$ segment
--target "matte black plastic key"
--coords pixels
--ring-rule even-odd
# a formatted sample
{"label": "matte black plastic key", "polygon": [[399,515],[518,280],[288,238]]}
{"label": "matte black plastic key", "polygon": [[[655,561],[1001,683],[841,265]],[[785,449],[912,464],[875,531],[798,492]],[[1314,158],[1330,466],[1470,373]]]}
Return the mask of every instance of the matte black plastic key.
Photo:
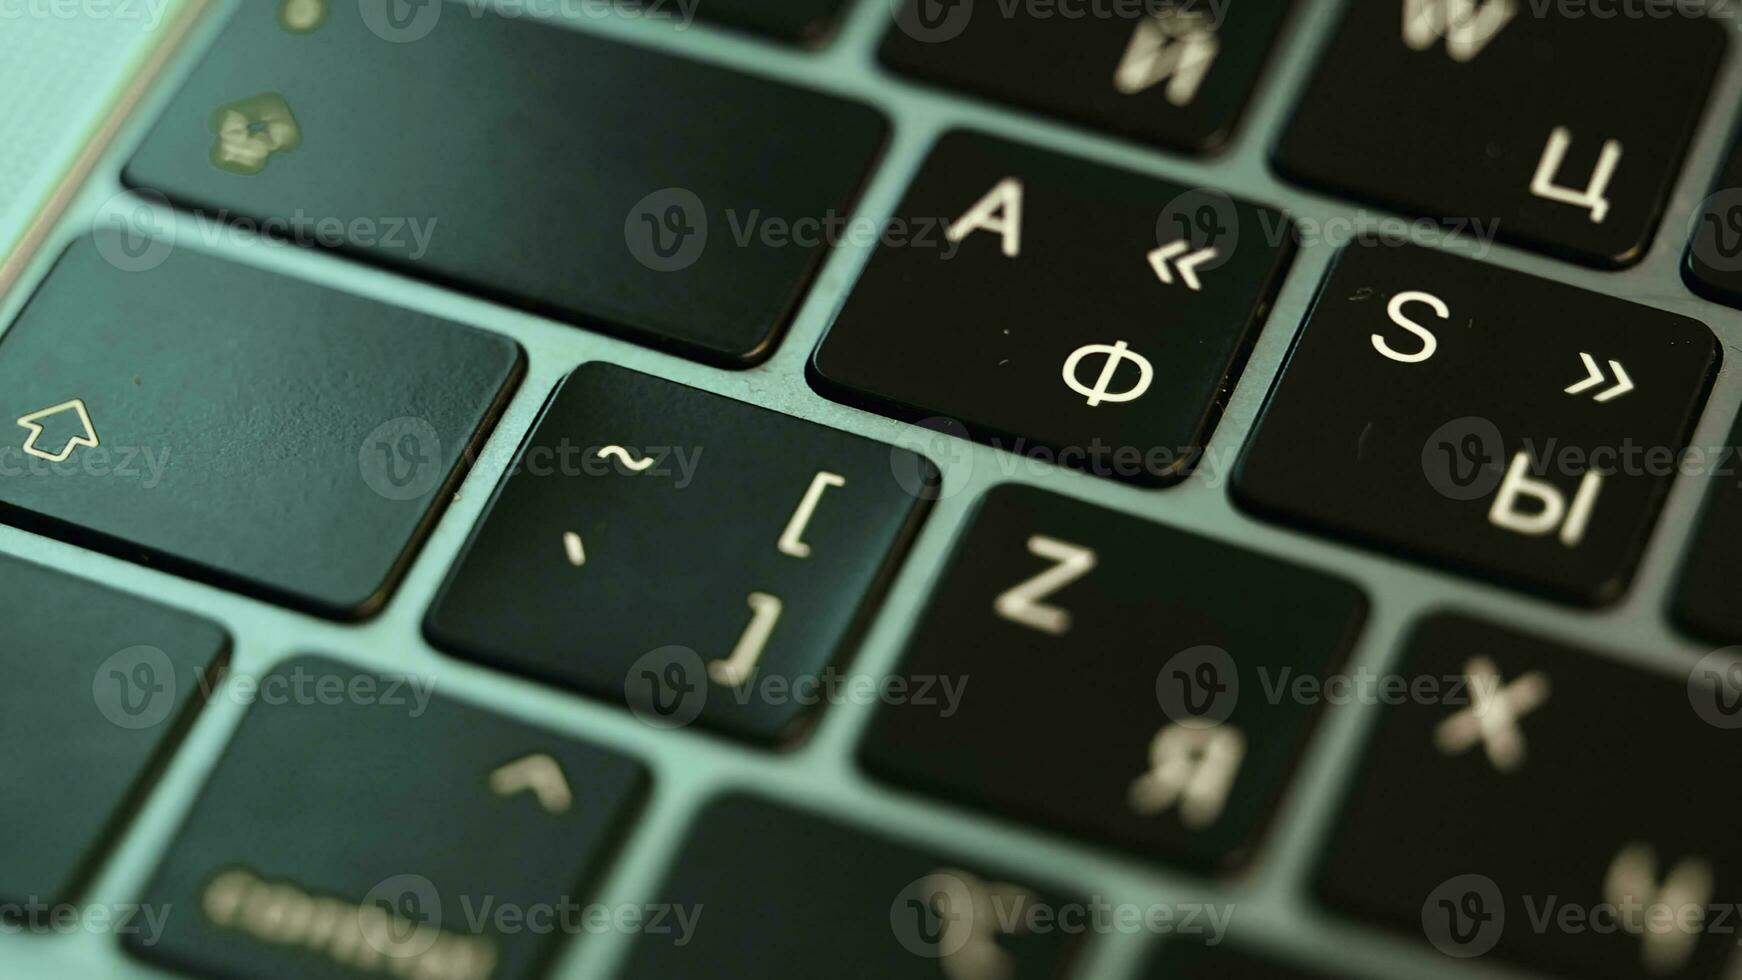
{"label": "matte black plastic key", "polygon": [[1733,644],[1742,643],[1742,456],[1742,418],[1738,419],[1726,445],[1708,453],[1701,468],[1707,475],[1708,495],[1672,601],[1672,613],[1680,628],[1689,634],[1716,642]]}
{"label": "matte black plastic key", "polygon": [[[1298,684],[1321,686],[1346,655],[1365,617],[1365,598],[1342,580],[1034,489],[1005,486],[989,493],[932,596],[896,675],[907,695],[880,709],[862,751],[867,768],[887,780],[1019,820],[1032,821],[1197,870],[1226,870],[1247,860],[1285,785],[1316,716],[1315,701],[1292,696]],[[1254,597],[1262,597],[1263,615],[1253,614]]]}
{"label": "matte black plastic key", "polygon": [[1416,627],[1400,672],[1413,696],[1386,702],[1324,856],[1318,891],[1334,908],[1396,930],[1459,960],[1488,957],[1570,978],[1719,978],[1734,957],[1736,904],[1742,900],[1742,840],[1733,829],[1734,789],[1725,778],[1742,729],[1742,664],[1697,668],[1693,675],[1646,673],[1594,653],[1456,616],[1437,616]]}
{"label": "matte black plastic key", "polygon": [[596,362],[581,366],[559,387],[428,616],[425,629],[435,646],[628,704],[653,725],[669,728],[697,721],[748,739],[771,743],[791,734],[810,708],[830,698],[841,678],[833,665],[851,644],[936,494],[937,471],[913,453],[623,368]]}
{"label": "matte black plastic key", "polygon": [[324,658],[303,657],[284,662],[250,688],[254,702],[142,897],[147,907],[173,910],[161,936],[129,936],[128,950],[161,966],[202,976],[337,980],[372,975],[480,980],[518,980],[541,976],[562,941],[587,930],[588,891],[646,786],[645,770],[626,758],[435,693],[426,675],[365,673]]}
{"label": "matte black plastic key", "polygon": [[1695,320],[1433,250],[1389,241],[1370,241],[1345,248],[1325,283],[1238,465],[1233,490],[1240,504],[1267,516],[1335,534],[1575,603],[1611,602],[1623,591],[1660,509],[1719,362],[1719,347],[1711,332]]}
{"label": "matte black plastic key", "polygon": [[1249,951],[1229,947],[1220,936],[1212,936],[1217,942],[1176,940],[1167,942],[1144,975],[1144,980],[1332,980],[1324,974],[1282,963],[1271,957],[1257,955]]}
{"label": "matte black plastic key", "polygon": [[936,980],[940,977],[992,976],[1015,980],[1049,980],[1068,975],[1080,934],[1061,927],[1087,908],[1051,889],[999,872],[978,869],[838,823],[748,797],[731,795],[702,810],[654,903],[691,915],[692,926],[686,934],[677,915],[668,931],[642,935],[619,976],[625,980],[735,980],[751,976],[773,980],[802,980],[822,976],[847,980]]}
{"label": "matte black plastic key", "polygon": [[71,246],[0,341],[0,417],[16,420],[1,456],[14,462],[0,471],[0,520],[335,618],[366,615],[382,605],[523,371],[523,354],[509,339],[181,248],[106,234]]}
{"label": "matte black plastic key", "polygon": [[1684,275],[1690,287],[1703,296],[1730,306],[1742,308],[1742,133],[1738,133],[1715,185],[1695,216],[1696,223],[1684,266]]}
{"label": "matte black plastic key", "polygon": [[1198,459],[1283,277],[1293,245],[1293,227],[1279,211],[969,132],[952,132],[939,141],[899,209],[900,238],[886,237],[811,362],[812,383],[832,397],[907,420],[926,420],[996,446],[1116,479],[1161,486],[1184,478]]}
{"label": "matte black plastic key", "polygon": [[901,0],[881,50],[882,60],[898,72],[951,88],[1028,108],[1167,148],[1207,153],[1226,143],[1255,89],[1293,0],[1184,0],[1180,3],[1101,5],[1074,16],[1063,5],[955,2],[951,0]]}
{"label": "matte black plastic key", "polygon": [[[809,45],[822,42],[833,29],[847,0],[700,0],[695,9],[699,17],[789,43]],[[681,5],[673,2],[666,9],[674,11],[681,10]]]}
{"label": "matte black plastic key", "polygon": [[804,236],[804,221],[827,224],[847,212],[885,137],[884,120],[866,106],[522,17],[502,17],[472,3],[363,0],[326,5],[325,20],[291,29],[276,3],[242,3],[125,170],[131,186],[156,190],[214,223],[234,214],[297,242],[338,247],[361,258],[535,311],[724,365],[743,366],[768,356],[828,248],[822,236]]}
{"label": "matte black plastic key", "polygon": [[[11,558],[0,558],[0,617],[6,624],[0,655],[5,681],[0,686],[0,739],[7,747],[4,780],[0,780],[0,818],[7,830],[0,838],[0,900],[15,911],[34,901],[51,907],[74,900],[107,846],[205,700],[228,656],[229,638],[222,628],[206,620]],[[22,913],[25,924],[52,928],[53,922],[30,922],[31,910]]]}
{"label": "matte black plastic key", "polygon": [[1501,0],[1378,0],[1350,3],[1277,148],[1277,167],[1292,179],[1366,202],[1444,220],[1477,237],[1493,236],[1596,267],[1624,267],[1641,260],[1657,228],[1725,50],[1727,31],[1692,4],[1664,5],[1640,15],[1601,16],[1581,5]]}

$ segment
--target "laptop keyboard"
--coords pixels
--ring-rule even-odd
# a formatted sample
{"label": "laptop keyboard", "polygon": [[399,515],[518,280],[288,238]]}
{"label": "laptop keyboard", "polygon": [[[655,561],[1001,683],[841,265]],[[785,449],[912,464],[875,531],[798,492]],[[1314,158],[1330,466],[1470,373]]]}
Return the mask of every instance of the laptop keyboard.
{"label": "laptop keyboard", "polygon": [[1450,976],[1721,978],[1735,964],[1742,878],[1723,759],[1742,716],[1742,627],[1731,590],[1742,483],[1721,466],[1737,399],[1721,370],[1742,293],[1742,153],[1720,158],[1737,110],[1724,18],[1590,16],[1517,0],[1164,0],[1133,6],[958,0],[655,1],[545,10],[462,0],[218,3],[4,306],[0,385],[19,445],[0,480],[1,564],[0,607],[13,614],[13,688],[0,723],[15,751],[0,926],[53,931],[38,905],[126,898],[157,926],[115,932],[76,956],[133,977],[828,977],[952,980]]}

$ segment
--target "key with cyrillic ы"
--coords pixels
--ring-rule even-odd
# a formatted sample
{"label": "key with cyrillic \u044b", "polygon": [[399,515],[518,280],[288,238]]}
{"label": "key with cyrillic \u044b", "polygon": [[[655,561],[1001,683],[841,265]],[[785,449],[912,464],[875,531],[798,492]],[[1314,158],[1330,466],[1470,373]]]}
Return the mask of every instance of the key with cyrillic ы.
{"label": "key with cyrillic \u044b", "polygon": [[1736,919],[1742,898],[1742,838],[1734,830],[1735,787],[1728,777],[1742,734],[1742,663],[1723,651],[1696,664],[1647,673],[1607,656],[1458,616],[1440,615],[1419,624],[1410,637],[1398,687],[1412,695],[1386,701],[1322,859],[1317,892],[1338,911],[1396,930],[1456,961],[1483,957],[1579,980],[1718,980],[1734,962]]}
{"label": "key with cyrillic \u044b", "polygon": [[1037,882],[947,858],[851,826],[747,796],[721,797],[695,815],[688,839],[654,902],[673,911],[667,929],[642,932],[619,975],[622,980],[743,980],[806,980],[824,976],[841,980],[950,980],[985,977],[1006,980],[1054,980],[1071,974],[1089,907]]}
{"label": "key with cyrillic \u044b", "polygon": [[439,648],[627,704],[656,728],[698,723],[766,744],[791,736],[810,711],[840,691],[836,662],[850,646],[935,497],[937,471],[914,453],[613,365],[592,361],[561,383],[426,619],[426,633]]}
{"label": "key with cyrillic \u044b", "polygon": [[1694,4],[1659,4],[1623,13],[1600,14],[1596,5],[1508,0],[1361,0],[1351,2],[1302,95],[1275,154],[1278,168],[1288,177],[1344,196],[1445,221],[1474,237],[1506,240],[1595,267],[1621,267],[1641,260],[1660,222],[1724,53],[1728,31]]}
{"label": "key with cyrillic \u044b", "polygon": [[1006,485],[986,496],[913,634],[896,676],[907,695],[879,709],[862,752],[867,769],[888,782],[961,802],[1010,820],[1029,821],[1197,871],[1226,871],[1249,860],[1317,716],[1314,700],[1291,695],[1299,684],[1320,688],[1346,655],[1366,615],[1363,594],[1343,580],[1032,488]]}
{"label": "key with cyrillic \u044b", "polygon": [[1288,265],[1293,229],[1282,213],[1235,201],[1212,190],[1194,189],[970,132],[944,135],[913,183],[892,227],[900,236],[886,236],[811,362],[812,382],[832,398],[911,421],[944,419],[943,428],[1008,450],[1105,477],[1164,486],[1185,478],[1200,456]]}
{"label": "key with cyrillic \u044b", "polygon": [[1235,471],[1234,494],[1242,505],[1261,514],[1575,603],[1596,604],[1614,600],[1625,587],[1672,481],[1719,361],[1717,339],[1698,321],[1431,249],[1379,240],[1351,245],[1338,256]]}
{"label": "key with cyrillic \u044b", "polygon": [[848,212],[887,135],[880,114],[867,106],[528,17],[506,16],[476,2],[359,0],[318,4],[322,17],[292,20],[280,2],[241,3],[126,167],[128,185],[159,192],[211,225],[237,218],[299,244],[334,247],[373,263],[568,321],[727,366],[745,366],[769,355],[829,248],[825,229]]}
{"label": "key with cyrillic \u044b", "polygon": [[524,370],[521,350],[510,339],[176,246],[105,232],[69,247],[0,341],[0,419],[12,420],[0,457],[0,520],[333,618],[367,616],[384,603]]}
{"label": "key with cyrillic \u044b", "polygon": [[0,741],[7,745],[6,778],[0,782],[0,817],[7,831],[0,839],[0,901],[14,911],[33,900],[54,905],[74,900],[167,756],[186,731],[227,661],[230,639],[221,627],[198,617],[12,558],[0,558],[0,616],[6,623],[6,641],[0,644]]}
{"label": "key with cyrillic \u044b", "polygon": [[882,60],[898,72],[951,89],[1021,106],[1167,148],[1208,153],[1224,145],[1251,97],[1293,0],[1184,0],[1159,4],[1108,5],[1087,16],[1070,16],[1050,5],[1022,3],[975,9],[971,3],[941,4],[934,0],[897,0],[894,21],[881,47]]}
{"label": "key with cyrillic \u044b", "polygon": [[626,757],[497,714],[434,691],[434,678],[417,674],[364,672],[322,657],[298,657],[277,666],[250,687],[252,704],[143,894],[144,907],[171,910],[162,934],[127,936],[128,951],[157,965],[191,975],[296,980],[385,976],[455,980],[526,980],[543,976],[564,941],[585,941],[590,891],[647,785],[646,770]]}

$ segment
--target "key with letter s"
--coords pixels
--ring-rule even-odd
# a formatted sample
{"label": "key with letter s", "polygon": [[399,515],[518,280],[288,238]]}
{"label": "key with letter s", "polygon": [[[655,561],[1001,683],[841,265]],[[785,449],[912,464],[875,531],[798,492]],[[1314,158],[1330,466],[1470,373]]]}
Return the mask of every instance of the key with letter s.
{"label": "key with letter s", "polygon": [[1351,245],[1337,258],[1235,471],[1234,494],[1242,505],[1263,515],[1349,538],[1579,604],[1613,601],[1624,589],[1674,476],[1720,358],[1714,335],[1697,321],[1430,249],[1383,239]]}

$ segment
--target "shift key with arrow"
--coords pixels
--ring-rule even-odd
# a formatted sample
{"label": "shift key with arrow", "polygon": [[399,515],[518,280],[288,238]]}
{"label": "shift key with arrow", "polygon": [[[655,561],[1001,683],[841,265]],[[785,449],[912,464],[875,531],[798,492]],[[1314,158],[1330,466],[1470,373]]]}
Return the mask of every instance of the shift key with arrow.
{"label": "shift key with arrow", "polygon": [[1203,188],[1191,188],[967,131],[945,134],[910,188],[894,225],[912,234],[886,237],[809,366],[812,383],[832,398],[909,421],[922,421],[1000,448],[1115,479],[1159,487],[1184,479],[1199,459],[1289,265],[1294,229],[1285,215]]}

